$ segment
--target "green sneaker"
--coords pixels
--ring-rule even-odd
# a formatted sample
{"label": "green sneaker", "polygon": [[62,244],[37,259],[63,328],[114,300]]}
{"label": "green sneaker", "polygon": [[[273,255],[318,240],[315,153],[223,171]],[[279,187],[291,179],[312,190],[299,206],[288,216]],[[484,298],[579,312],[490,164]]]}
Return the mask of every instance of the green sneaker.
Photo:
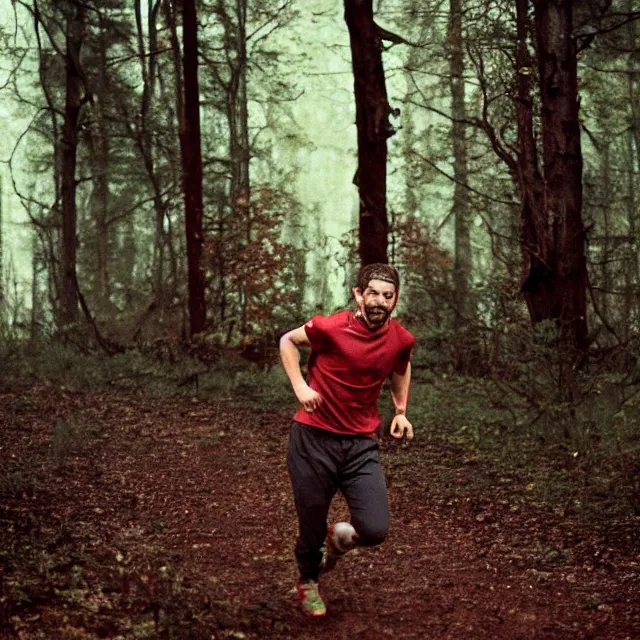
{"label": "green sneaker", "polygon": [[312,580],[297,582],[296,588],[300,606],[305,614],[314,617],[324,616],[326,613],[326,606],[319,593],[317,582]]}

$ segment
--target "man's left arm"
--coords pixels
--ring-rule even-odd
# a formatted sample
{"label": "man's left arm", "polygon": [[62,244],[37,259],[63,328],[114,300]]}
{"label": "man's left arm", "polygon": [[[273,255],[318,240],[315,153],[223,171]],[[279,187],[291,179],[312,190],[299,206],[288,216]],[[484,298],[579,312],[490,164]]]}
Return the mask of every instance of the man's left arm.
{"label": "man's left arm", "polygon": [[390,433],[395,438],[400,439],[406,434],[407,441],[413,439],[413,427],[406,417],[406,413],[409,395],[411,376],[411,363],[409,362],[404,373],[400,375],[394,371],[391,376],[391,394],[396,413],[391,425]]}

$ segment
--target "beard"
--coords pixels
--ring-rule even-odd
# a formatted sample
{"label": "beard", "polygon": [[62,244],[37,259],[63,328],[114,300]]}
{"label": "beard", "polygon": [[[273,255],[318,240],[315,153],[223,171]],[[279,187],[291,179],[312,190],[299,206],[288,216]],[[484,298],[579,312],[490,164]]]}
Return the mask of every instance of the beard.
{"label": "beard", "polygon": [[374,306],[365,306],[364,310],[365,312],[366,318],[369,324],[374,327],[380,327],[386,322],[390,315],[390,311],[382,307]]}

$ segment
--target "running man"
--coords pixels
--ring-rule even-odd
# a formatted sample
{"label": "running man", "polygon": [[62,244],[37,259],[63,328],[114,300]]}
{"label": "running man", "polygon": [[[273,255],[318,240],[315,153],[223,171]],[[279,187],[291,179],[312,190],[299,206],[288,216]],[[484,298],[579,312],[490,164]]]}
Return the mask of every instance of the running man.
{"label": "running man", "polygon": [[[415,343],[414,337],[390,316],[397,303],[400,279],[395,268],[384,264],[372,264],[361,268],[353,292],[357,307],[355,312],[345,310],[330,316],[315,316],[304,325],[283,335],[280,341],[282,363],[301,406],[294,416],[289,438],[288,465],[299,523],[299,531],[295,551],[299,572],[297,594],[303,611],[310,616],[324,616],[326,608],[318,589],[319,575],[333,568],[340,557],[355,546],[373,546],[384,542],[389,524],[387,491],[375,433],[381,422],[377,403],[382,384],[390,376],[392,397],[396,414],[391,425],[391,435],[396,438],[413,439],[413,428],[406,415],[411,373],[410,359]],[[350,510],[351,522],[326,526],[330,502],[339,489],[344,495]],[[301,347],[311,347],[307,383],[303,378],[299,363]]]}

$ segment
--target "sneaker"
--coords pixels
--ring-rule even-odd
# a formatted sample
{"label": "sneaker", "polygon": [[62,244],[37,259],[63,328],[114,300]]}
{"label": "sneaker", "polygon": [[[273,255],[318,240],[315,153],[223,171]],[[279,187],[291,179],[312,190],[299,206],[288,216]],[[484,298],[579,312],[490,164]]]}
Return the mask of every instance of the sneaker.
{"label": "sneaker", "polygon": [[336,564],[339,559],[356,546],[357,534],[354,528],[351,524],[344,522],[339,522],[328,527],[326,540],[323,549],[323,555],[320,568],[321,572],[325,573],[334,569]]}
{"label": "sneaker", "polygon": [[297,582],[296,589],[300,605],[304,613],[312,617],[324,616],[326,613],[326,606],[319,593],[318,586],[318,582],[311,580],[306,581]]}

